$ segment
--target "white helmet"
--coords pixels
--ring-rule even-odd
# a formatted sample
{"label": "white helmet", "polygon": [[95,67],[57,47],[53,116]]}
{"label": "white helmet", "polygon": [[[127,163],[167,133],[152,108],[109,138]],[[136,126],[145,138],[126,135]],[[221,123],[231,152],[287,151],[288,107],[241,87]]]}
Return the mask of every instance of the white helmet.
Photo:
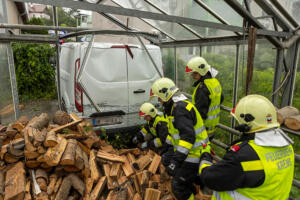
{"label": "white helmet", "polygon": [[169,101],[170,98],[179,90],[175,84],[171,79],[167,78],[159,78],[161,79],[157,79],[153,84],[150,93],[150,97],[156,96],[160,98],[161,99],[165,102]]}
{"label": "white helmet", "polygon": [[211,67],[206,61],[204,58],[198,56],[196,57],[195,57],[189,60],[186,67],[186,72],[198,72],[201,76],[205,76],[207,73],[211,68]]}
{"label": "white helmet", "polygon": [[139,116],[142,117],[149,115],[150,116],[153,118],[157,115],[157,111],[155,107],[150,103],[144,103],[140,108],[139,112]]}
{"label": "white helmet", "polygon": [[238,121],[239,125],[245,125],[249,127],[247,131],[244,132],[251,133],[258,132],[264,130],[265,130],[273,128],[281,126],[280,125],[277,121],[277,117],[276,110],[274,106],[266,97],[259,95],[249,95],[247,96],[242,98],[231,112],[231,115]]}

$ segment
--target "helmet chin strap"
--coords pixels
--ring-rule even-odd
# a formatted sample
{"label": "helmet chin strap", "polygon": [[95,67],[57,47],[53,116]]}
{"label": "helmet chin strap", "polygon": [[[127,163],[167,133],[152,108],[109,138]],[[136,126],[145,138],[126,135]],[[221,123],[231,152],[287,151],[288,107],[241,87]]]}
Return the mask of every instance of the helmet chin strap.
{"label": "helmet chin strap", "polygon": [[251,130],[251,126],[250,126],[246,124],[241,124],[237,126],[236,125],[235,129],[243,133],[246,133],[250,131]]}

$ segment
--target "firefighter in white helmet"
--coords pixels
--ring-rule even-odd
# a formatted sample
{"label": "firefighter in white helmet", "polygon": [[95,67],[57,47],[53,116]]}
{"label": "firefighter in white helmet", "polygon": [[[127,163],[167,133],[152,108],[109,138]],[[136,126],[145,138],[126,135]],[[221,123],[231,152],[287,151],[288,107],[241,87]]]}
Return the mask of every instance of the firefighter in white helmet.
{"label": "firefighter in white helmet", "polygon": [[196,193],[194,182],[197,176],[199,167],[200,157],[203,154],[210,154],[210,148],[208,136],[201,116],[193,104],[187,100],[187,98],[182,94],[180,94],[179,90],[171,79],[165,78],[160,78],[153,83],[150,95],[153,97],[158,97],[158,99],[162,104],[164,108],[164,113],[168,119],[169,135],[167,138],[166,143],[169,147],[167,151],[162,156],[162,162],[165,167],[169,175],[173,176],[172,183],[172,190],[178,200],[194,199],[194,193]]}
{"label": "firefighter in white helmet", "polygon": [[144,103],[140,108],[139,112],[139,116],[144,118],[147,122],[147,123],[137,134],[133,139],[133,142],[137,144],[143,142],[141,145],[141,148],[150,148],[154,150],[162,148],[168,134],[168,130],[167,121],[162,114],[158,112],[156,108],[150,103]]}
{"label": "firefighter in white helmet", "polygon": [[186,67],[186,73],[192,73],[192,77],[197,81],[193,85],[195,88],[192,97],[192,102],[196,107],[201,115],[204,121],[209,138],[211,139],[214,137],[214,133],[216,129],[216,125],[219,123],[220,113],[220,105],[223,100],[222,90],[221,86],[219,82],[215,77],[215,73],[211,72],[216,72],[206,61],[204,58],[198,56],[189,60]]}
{"label": "firefighter in white helmet", "polygon": [[239,125],[235,128],[243,133],[241,138],[233,143],[221,161],[211,165],[211,160],[206,159],[202,159],[200,164],[198,184],[214,189],[212,199],[223,200],[244,200],[257,199],[262,200],[273,199],[279,200],[288,199],[292,184],[294,169],[294,153],[292,145],[293,141],[280,129],[277,120],[276,110],[272,103],[266,98],[260,95],[248,95],[240,100],[236,107],[232,110],[231,114],[237,121]]}

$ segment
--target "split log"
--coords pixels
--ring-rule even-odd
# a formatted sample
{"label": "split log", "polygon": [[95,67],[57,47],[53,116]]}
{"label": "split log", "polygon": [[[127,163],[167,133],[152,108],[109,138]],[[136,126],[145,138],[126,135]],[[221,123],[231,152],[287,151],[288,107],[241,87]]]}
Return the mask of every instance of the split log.
{"label": "split log", "polygon": [[4,196],[5,183],[5,179],[4,172],[2,171],[0,171],[0,194],[3,198]]}
{"label": "split log", "polygon": [[111,178],[110,175],[110,168],[109,164],[104,164],[103,166],[103,170],[105,174],[105,175],[107,178],[107,188],[110,190],[118,186],[118,183]]}
{"label": "split log", "polygon": [[93,187],[94,180],[91,178],[86,178],[85,181],[85,189],[84,200],[88,200],[90,199],[90,195]]}
{"label": "split log", "polygon": [[90,149],[78,141],[77,140],[77,145],[79,145],[84,152],[88,155],[90,154]]}
{"label": "split log", "polygon": [[131,165],[137,170],[142,170],[146,168],[150,163],[151,161],[151,157],[149,155],[145,155],[143,156],[142,156],[134,163]]}
{"label": "split log", "polygon": [[128,190],[125,188],[124,188],[120,191],[118,191],[117,195],[116,200],[126,200],[131,198],[128,198]]}
{"label": "split log", "polygon": [[46,138],[44,144],[45,147],[52,147],[56,146],[58,142],[57,143],[57,138],[55,132],[51,130],[51,131],[48,132],[46,136]]}
{"label": "split log", "polygon": [[105,146],[101,146],[101,150],[108,153],[113,152],[114,154],[115,151],[113,147],[111,146],[113,145],[107,145]]}
{"label": "split log", "polygon": [[64,138],[59,136],[58,139],[58,144],[54,147],[48,148],[48,149],[44,156],[45,156],[46,163],[50,166],[56,166],[58,165],[63,154],[67,145],[67,140]]}
{"label": "split log", "polygon": [[101,175],[101,174],[98,168],[96,160],[96,154],[95,150],[91,150],[90,155],[89,164],[91,172],[91,178],[95,181],[99,179]]}
{"label": "split log", "polygon": [[25,127],[23,124],[19,122],[16,122],[11,125],[12,128],[18,130],[16,131],[21,132]]}
{"label": "split log", "polygon": [[18,162],[18,163],[14,165],[11,169],[8,170],[6,174],[5,189],[5,195],[4,199],[7,200],[23,200],[25,195],[25,190],[26,180],[24,166],[22,162]]}
{"label": "split log", "polygon": [[69,139],[68,141],[67,139],[67,145],[60,162],[61,165],[74,165],[75,163],[75,158],[77,145],[77,141],[73,139]]}
{"label": "split log", "polygon": [[121,149],[119,150],[119,154],[122,155],[130,153],[134,154],[136,156],[140,155],[141,152],[139,148],[134,148],[132,149]]}
{"label": "split log", "polygon": [[112,154],[99,150],[97,154],[97,158],[98,157],[105,160],[116,162],[120,162],[124,163],[125,161],[123,157],[113,154]]}
{"label": "split log", "polygon": [[54,189],[54,193],[57,193],[62,183],[63,178],[61,177],[59,177],[55,185]]}
{"label": "split log", "polygon": [[31,124],[31,128],[32,127],[36,129],[42,130],[44,127],[48,127],[50,120],[50,116],[46,113],[42,113],[38,118],[38,119]]}
{"label": "split log", "polygon": [[45,140],[47,135],[47,129],[44,128],[42,131],[40,131],[37,129],[31,129],[33,130],[33,134],[32,132],[35,141],[37,141],[37,142],[42,144]]}
{"label": "split log", "polygon": [[28,159],[34,159],[39,157],[41,155],[37,152],[35,151],[31,152],[33,151],[29,151],[25,149],[24,152],[25,157]]}
{"label": "split log", "polygon": [[85,165],[84,159],[83,157],[83,153],[85,154],[79,146],[78,147],[76,140],[75,143],[76,147],[75,158],[75,164],[74,162],[75,167],[79,169],[80,170],[84,169]]}
{"label": "split log", "polygon": [[[123,176],[119,178],[118,181],[119,185],[122,185],[122,188],[123,186],[126,190],[127,189],[129,199],[132,199],[134,195],[134,191],[132,185],[128,182],[127,181],[129,180],[125,177],[127,176]],[[123,185],[121,184],[125,184],[123,183],[127,182],[125,185]]]}
{"label": "split log", "polygon": [[155,174],[160,164],[161,160],[161,156],[160,156],[156,154],[155,155],[148,169],[148,171],[152,173],[153,174]]}
{"label": "split log", "polygon": [[25,190],[25,198],[23,199],[27,200],[31,200],[32,199],[31,194],[30,190],[31,192],[31,183],[29,179],[26,183]]}
{"label": "split log", "polygon": [[16,121],[22,124],[24,126],[25,126],[29,123],[29,119],[25,116],[20,116],[22,117],[18,117],[20,118]]}
{"label": "split log", "polygon": [[74,190],[73,190],[71,194],[68,198],[68,200],[79,200],[80,198],[80,197],[79,193]]}
{"label": "split log", "polygon": [[41,169],[37,169],[35,173],[35,175],[37,183],[39,186],[41,190],[46,192],[47,190],[48,177],[46,172],[45,171]]}
{"label": "split log", "polygon": [[77,190],[80,195],[83,196],[85,187],[84,183],[82,181],[77,175],[73,174],[69,174],[68,176],[63,179],[62,183],[58,192],[55,199],[58,200],[66,200],[70,192],[71,187],[73,186],[73,188]]}
{"label": "split log", "polygon": [[111,168],[109,176],[115,178],[117,178],[118,175],[121,167],[121,164],[119,163],[113,163]]}
{"label": "split log", "polygon": [[43,154],[46,153],[47,150],[42,146],[38,146],[40,147],[37,147],[37,151],[39,154]]}
{"label": "split log", "polygon": [[107,200],[116,200],[117,198],[117,193],[115,191],[111,190],[108,195],[106,199]]}
{"label": "split log", "polygon": [[134,196],[133,200],[142,200],[142,198],[139,193],[136,193]]}
{"label": "split log", "polygon": [[50,179],[49,184],[47,188],[47,194],[50,195],[54,192],[55,185],[58,178],[57,174],[53,173],[55,174],[51,174],[49,178]]}
{"label": "split log", "polygon": [[126,156],[124,155],[123,154],[122,158],[125,162],[126,163],[122,164],[122,168],[126,176],[128,177],[135,173],[133,168],[132,167],[129,163],[129,161],[128,161]]}
{"label": "split log", "polygon": [[4,159],[6,163],[14,163],[18,161],[19,159],[19,157],[16,157],[8,153],[7,152],[4,156]]}
{"label": "split log", "polygon": [[26,160],[25,163],[26,167],[31,168],[37,168],[40,164],[41,163],[35,160]]}
{"label": "split log", "polygon": [[299,110],[296,108],[291,106],[287,106],[282,108],[278,110],[277,111],[277,121],[281,124],[283,124],[286,118],[292,116],[299,115]]}
{"label": "split log", "polygon": [[145,200],[158,200],[160,199],[160,195],[162,193],[158,190],[150,188],[147,188],[146,191],[145,196]]}
{"label": "split log", "polygon": [[14,129],[10,126],[9,125],[4,133],[7,137],[12,138],[17,134],[17,130]]}
{"label": "split log", "polygon": [[134,154],[128,153],[127,156],[129,163],[132,164],[136,162],[136,160],[134,156],[132,155]]}
{"label": "split log", "polygon": [[72,120],[70,116],[65,112],[60,110],[59,110],[57,111],[56,111],[53,117],[53,122],[56,124],[60,125],[64,125],[68,123],[72,122]]}
{"label": "split log", "polygon": [[140,185],[138,180],[137,175],[134,175],[133,177],[133,181],[136,192],[140,194],[141,192]]}
{"label": "split log", "polygon": [[94,189],[93,190],[90,196],[90,200],[96,200],[100,197],[99,196],[103,190],[105,186],[105,185],[107,182],[107,177],[105,176],[103,176],[98,182]]}
{"label": "split log", "polygon": [[32,152],[36,151],[36,149],[31,142],[29,134],[29,131],[31,130],[27,129],[28,130],[24,132],[25,147],[28,151]]}
{"label": "split log", "polygon": [[296,116],[287,117],[284,122],[285,126],[289,128],[289,129],[296,130],[300,130],[300,115],[296,115]]}
{"label": "split log", "polygon": [[84,157],[82,157],[84,161],[84,169],[82,171],[83,176],[86,178],[90,177],[91,172],[90,167],[89,160],[87,155],[83,150],[82,152],[82,156]]}

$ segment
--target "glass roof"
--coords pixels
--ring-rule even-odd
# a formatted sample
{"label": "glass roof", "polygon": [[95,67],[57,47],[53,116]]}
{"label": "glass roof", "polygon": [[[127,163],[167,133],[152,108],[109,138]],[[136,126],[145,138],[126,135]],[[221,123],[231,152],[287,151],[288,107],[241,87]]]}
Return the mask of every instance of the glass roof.
{"label": "glass roof", "polygon": [[[124,8],[150,12],[159,14],[183,17],[187,19],[193,19],[200,20],[204,22],[212,22],[211,26],[216,26],[213,24],[221,24],[233,26],[238,28],[243,26],[243,17],[233,8],[224,1],[216,0],[105,0],[101,0],[95,3],[102,3],[102,4],[118,6]],[[221,37],[238,35],[238,33],[231,31],[233,29],[224,30],[216,27],[216,28],[207,27],[202,25],[193,25],[164,21],[141,18],[135,18],[139,21],[138,25],[133,24],[140,31],[148,31],[149,28],[145,30],[142,23],[146,23],[148,27],[152,25],[153,30],[155,29],[163,33],[166,37],[165,41],[172,41],[203,39],[213,37]],[[273,31],[275,30],[273,16],[269,16],[254,0],[236,0],[246,9],[245,2],[247,2],[249,6],[251,15],[263,25],[265,29]],[[281,0],[280,5],[296,20],[300,21],[300,15],[296,8],[300,9],[300,0]],[[278,14],[284,19],[287,24],[292,25],[277,8],[272,2],[275,0],[267,1]],[[112,15],[115,16],[126,24],[122,16]],[[277,25],[277,30],[282,31],[281,27]],[[240,32],[241,36],[244,33]]]}

